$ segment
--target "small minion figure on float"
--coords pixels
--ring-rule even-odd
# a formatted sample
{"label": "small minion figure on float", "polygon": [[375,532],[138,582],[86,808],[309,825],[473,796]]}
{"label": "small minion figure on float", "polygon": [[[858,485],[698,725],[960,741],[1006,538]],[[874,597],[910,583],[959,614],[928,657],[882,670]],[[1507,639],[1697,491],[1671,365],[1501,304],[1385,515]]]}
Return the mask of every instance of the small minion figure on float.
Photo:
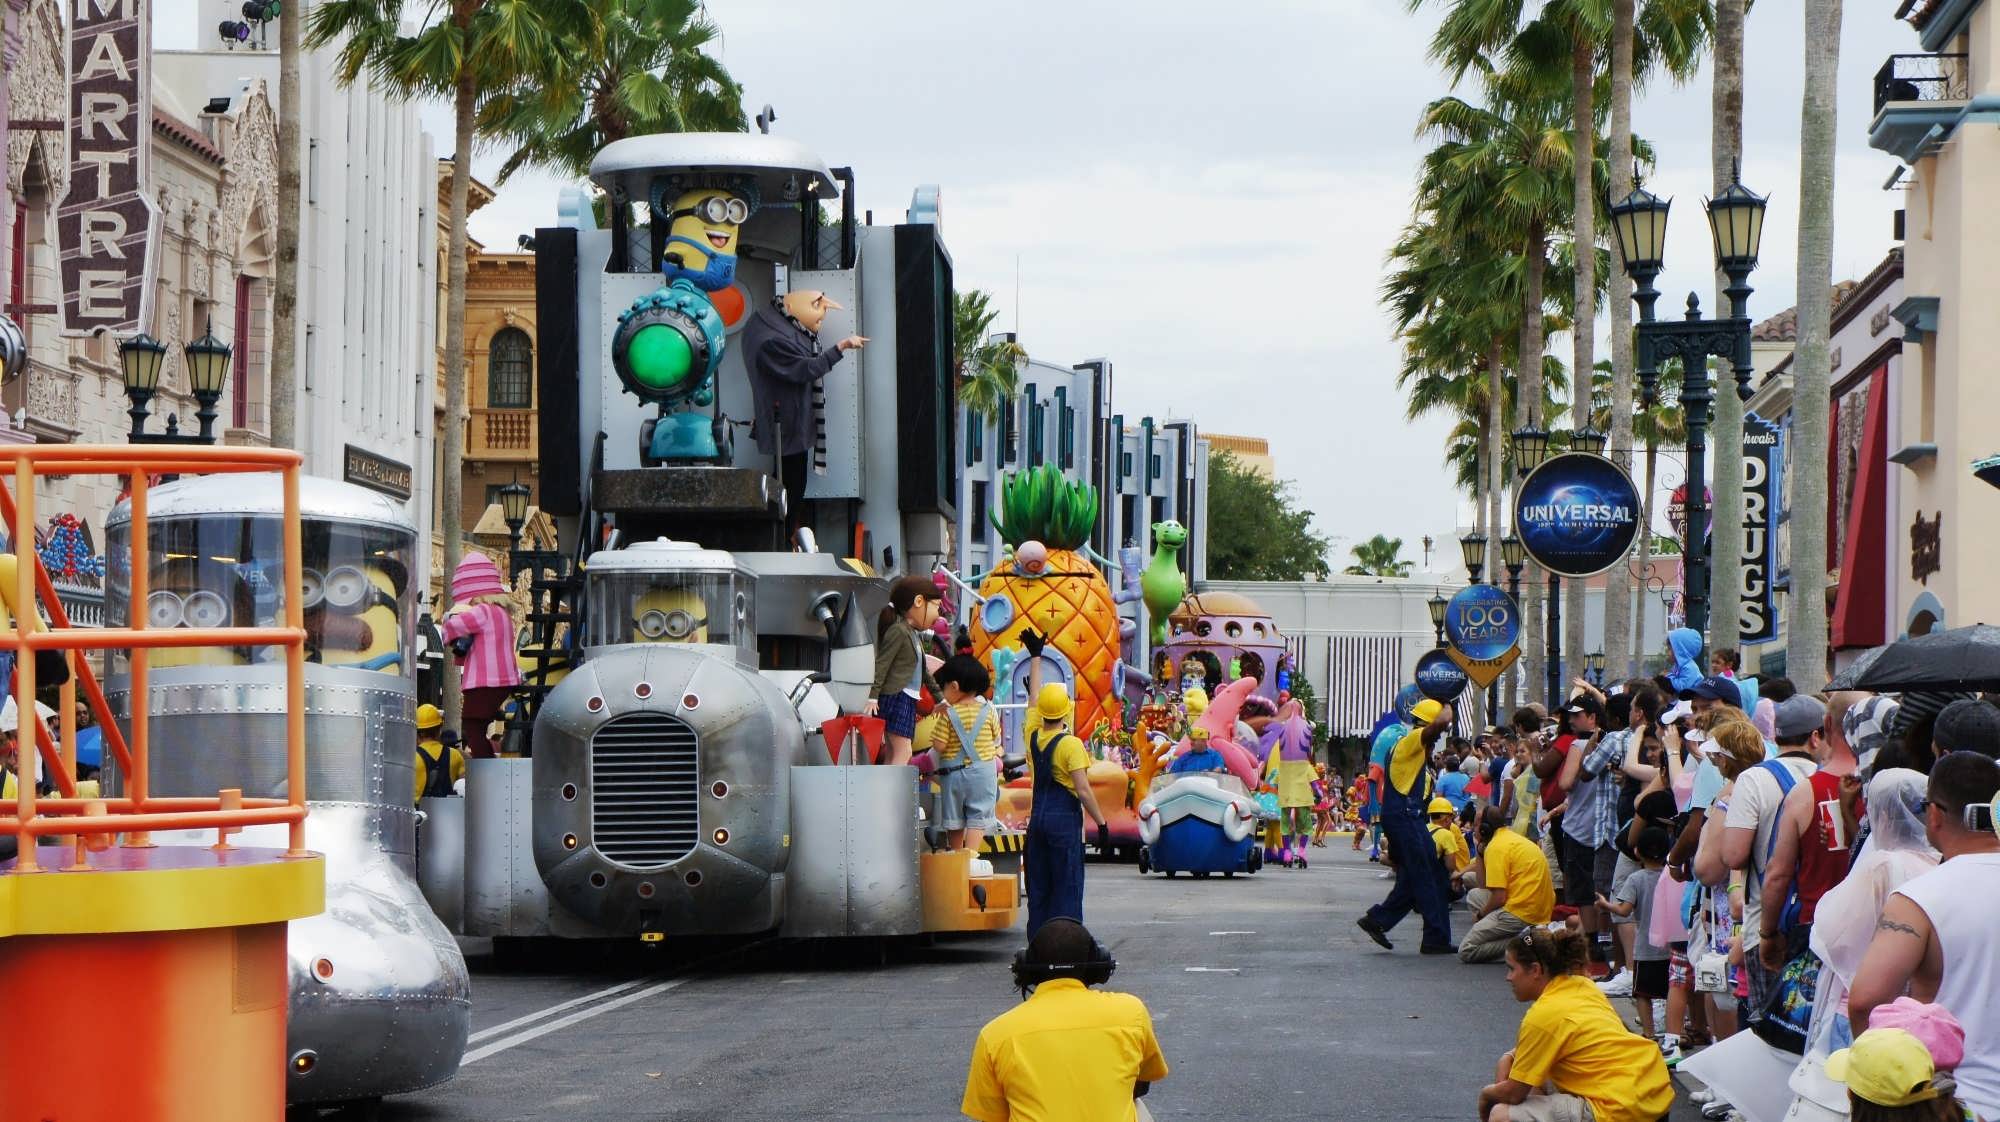
{"label": "small minion figure on float", "polygon": [[[146,627],[157,630],[251,626],[256,622],[254,589],[235,567],[208,558],[168,556],[152,566],[145,609]],[[247,666],[253,661],[251,648],[201,646],[178,648],[155,648],[147,660],[152,668],[191,666]]]}
{"label": "small minion figure on float", "polygon": [[709,186],[682,191],[666,212],[669,230],[660,268],[666,285],[684,279],[705,292],[714,294],[730,287],[734,282],[740,226],[759,208],[759,193],[755,181],[747,177],[733,177],[727,186]]}
{"label": "small minion figure on float", "polygon": [[402,668],[402,649],[400,595],[407,582],[407,570],[398,562],[384,558],[370,558],[366,563],[336,566],[322,572],[308,569],[301,578],[310,660],[324,664],[400,674]]}
{"label": "small minion figure on float", "polygon": [[699,595],[689,589],[677,587],[659,587],[646,592],[635,601],[633,611],[633,632],[630,641],[636,643],[679,643],[704,644],[709,641],[707,607]]}

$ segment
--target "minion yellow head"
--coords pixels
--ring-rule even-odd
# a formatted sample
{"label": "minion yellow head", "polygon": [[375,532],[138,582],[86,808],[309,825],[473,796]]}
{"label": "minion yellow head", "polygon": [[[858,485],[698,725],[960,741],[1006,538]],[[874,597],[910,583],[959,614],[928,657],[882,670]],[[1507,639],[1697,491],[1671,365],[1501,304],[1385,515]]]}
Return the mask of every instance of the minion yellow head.
{"label": "minion yellow head", "polygon": [[1182,701],[1189,719],[1199,718],[1207,709],[1209,702],[1206,692],[1199,688],[1191,688],[1184,693]]}
{"label": "minion yellow head", "polygon": [[[193,557],[174,557],[161,562],[152,570],[146,604],[142,605],[148,629],[211,628],[253,626],[253,597],[246,581],[231,567]],[[249,653],[244,647],[155,648],[148,656],[148,665],[157,668],[188,666],[247,666]]]}
{"label": "minion yellow head", "polygon": [[708,642],[707,606],[698,594],[685,588],[655,588],[640,596],[634,605],[632,641],[638,643],[685,643],[702,644]]}
{"label": "minion yellow head", "polygon": [[719,187],[686,191],[674,200],[668,219],[669,230],[661,270],[668,283],[684,277],[703,290],[712,292],[728,286],[733,280],[740,225],[749,218],[753,206],[740,195]]}
{"label": "minion yellow head", "polygon": [[401,584],[402,566],[386,559],[371,559],[364,564],[335,566],[322,573],[309,570],[303,582],[308,631],[322,664],[400,673],[402,669],[400,606],[397,596]]}

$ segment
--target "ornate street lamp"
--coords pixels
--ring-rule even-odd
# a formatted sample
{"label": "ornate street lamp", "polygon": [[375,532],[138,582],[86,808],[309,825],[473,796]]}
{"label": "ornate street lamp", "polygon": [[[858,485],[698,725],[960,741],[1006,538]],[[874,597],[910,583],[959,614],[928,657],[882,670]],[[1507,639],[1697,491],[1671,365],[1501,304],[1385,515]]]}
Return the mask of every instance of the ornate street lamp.
{"label": "ornate street lamp", "polygon": [[1437,646],[1441,648],[1446,645],[1444,637],[1444,621],[1449,602],[1440,593],[1436,593],[1427,602],[1430,617],[1433,623]]}
{"label": "ornate street lamp", "polygon": [[[148,334],[140,333],[121,342],[119,352],[124,389],[130,403],[128,410],[131,421],[128,443],[145,443],[154,441],[144,430],[151,399],[158,391],[164,359],[167,353],[166,346]],[[177,432],[177,418],[169,417],[169,433]]]}
{"label": "ornate street lamp", "polygon": [[232,356],[232,348],[212,335],[212,316],[201,338],[185,345],[184,350],[192,391],[198,402],[197,416],[200,425],[197,440],[202,443],[214,444],[213,428],[217,415],[216,405],[221,395]]}
{"label": "ornate street lamp", "polygon": [[1587,427],[1575,430],[1572,434],[1571,447],[1573,451],[1600,456],[1604,453],[1607,443],[1606,434]]}
{"label": "ornate street lamp", "polygon": [[1530,425],[1513,430],[1511,436],[1517,471],[1524,476],[1542,464],[1548,457],[1549,435],[1547,431]]}
{"label": "ornate street lamp", "polygon": [[[1711,356],[1730,360],[1739,398],[1747,401],[1752,393],[1751,321],[1746,301],[1752,291],[1747,278],[1758,262],[1767,199],[1743,187],[1738,180],[1706,204],[1718,268],[1728,277],[1729,316],[1721,319],[1702,319],[1698,295],[1690,294],[1684,319],[1661,321],[1654,317],[1659,294],[1653,283],[1662,270],[1665,228],[1669,204],[1639,188],[1609,207],[1621,262],[1635,284],[1633,296],[1639,312],[1635,355],[1644,408],[1656,403],[1659,366],[1667,359],[1680,359],[1684,373],[1680,398],[1686,421],[1689,470],[1685,488],[1684,525],[1705,527],[1707,499],[1706,461],[1707,435],[1713,391],[1706,363]],[[1687,626],[1705,633],[1709,615],[1708,559],[1704,550],[1684,547]]]}
{"label": "ornate street lamp", "polygon": [[516,480],[498,488],[504,521],[510,534],[510,574],[518,567],[519,561],[514,555],[518,552],[522,531],[526,521],[531,487]]}
{"label": "ornate street lamp", "polygon": [[1474,584],[1481,583],[1481,575],[1485,562],[1485,555],[1487,540],[1486,535],[1474,533],[1461,537],[1460,542],[1463,561],[1469,575],[1470,582]]}
{"label": "ornate street lamp", "polygon": [[1593,684],[1602,686],[1606,660],[1606,655],[1601,651],[1589,653],[1586,657],[1586,664]]}
{"label": "ornate street lamp", "polygon": [[[1516,534],[1508,533],[1501,541],[1501,557],[1508,574],[1508,590],[1518,609],[1520,598],[1521,575],[1526,562],[1526,554],[1524,544]],[[1519,700],[1518,693],[1514,700]]]}

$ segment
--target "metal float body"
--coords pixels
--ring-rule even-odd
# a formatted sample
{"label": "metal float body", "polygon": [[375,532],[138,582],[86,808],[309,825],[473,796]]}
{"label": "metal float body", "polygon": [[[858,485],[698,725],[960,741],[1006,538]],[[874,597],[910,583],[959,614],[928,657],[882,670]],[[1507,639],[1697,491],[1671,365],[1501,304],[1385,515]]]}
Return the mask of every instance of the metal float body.
{"label": "metal float body", "polygon": [[[308,631],[327,637],[306,668],[308,846],[326,856],[326,911],[289,925],[288,1102],[334,1103],[420,1090],[455,1076],[470,1029],[470,983],[464,957],[417,887],[413,761],[416,743],[413,650],[416,593],[407,580],[417,535],[397,504],[377,492],[308,477],[301,480],[301,520],[308,571]],[[213,796],[220,785],[241,786],[246,797],[285,795],[285,668],[252,649],[172,666],[155,653],[148,677],[154,796]],[[218,476],[176,482],[152,489],[148,519],[156,563],[149,625],[160,625],[176,610],[160,593],[178,596],[184,613],[215,609],[203,594],[220,593],[224,611],[276,618],[277,587],[262,580],[262,565],[277,558],[282,505],[275,479]],[[107,698],[121,723],[130,719],[133,686],[126,666],[116,665],[107,679]],[[124,620],[129,575],[113,571],[107,579],[107,621]],[[283,845],[283,827],[244,829],[240,845]],[[107,540],[123,548],[130,512],[121,504],[107,520]]]}

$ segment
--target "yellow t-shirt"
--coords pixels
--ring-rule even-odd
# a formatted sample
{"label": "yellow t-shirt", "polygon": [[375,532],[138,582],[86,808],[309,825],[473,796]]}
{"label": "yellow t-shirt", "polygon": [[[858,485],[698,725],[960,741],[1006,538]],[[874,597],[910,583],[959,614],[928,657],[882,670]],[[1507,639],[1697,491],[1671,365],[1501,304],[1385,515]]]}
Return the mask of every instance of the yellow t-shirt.
{"label": "yellow t-shirt", "polygon": [[1440,857],[1444,862],[1448,872],[1455,875],[1470,867],[1471,857],[1463,835],[1455,826],[1434,826],[1430,829]]}
{"label": "yellow t-shirt", "polygon": [[413,804],[423,797],[427,782],[430,757],[444,751],[447,758],[451,781],[455,783],[464,777],[465,767],[463,751],[455,747],[445,752],[441,741],[426,739],[421,741],[415,754],[414,771],[414,789]]}
{"label": "yellow t-shirt", "polygon": [[979,1122],[1049,1122],[1088,1119],[1094,1122],[1129,1122],[1135,1118],[1134,1082],[1162,1080],[1169,1073],[1145,1005],[1133,995],[1087,989],[1078,979],[1058,979],[1040,984],[1027,1001],[993,1019],[978,1033],[960,1111]]}
{"label": "yellow t-shirt", "polygon": [[[1002,734],[997,714],[983,698],[973,697],[950,706],[959,723],[972,732],[976,757],[983,762],[990,762],[1000,754]],[[934,710],[931,722],[931,734],[925,745],[934,750],[939,766],[955,766],[960,763],[961,747],[956,727],[943,710]],[[983,708],[986,714],[986,722],[977,725]]]}
{"label": "yellow t-shirt", "polygon": [[1409,795],[1421,802],[1428,802],[1431,794],[1429,778],[1425,769],[1428,752],[1423,742],[1420,729],[1413,729],[1398,742],[1392,751],[1388,772],[1388,777],[1391,788]]}
{"label": "yellow t-shirt", "polygon": [[1667,1115],[1675,1096],[1657,1044],[1628,1030],[1603,994],[1586,977],[1566,975],[1554,978],[1522,1018],[1510,1078],[1533,1086],[1552,1082],[1558,1091],[1586,1099],[1591,1104],[1596,1122],[1653,1122]]}
{"label": "yellow t-shirt", "polygon": [[1502,829],[1496,832],[1484,851],[1486,887],[1495,889],[1506,888],[1507,896],[1502,908],[1530,925],[1544,925],[1550,920],[1554,904],[1554,892],[1547,860],[1537,845],[1510,829]]}
{"label": "yellow t-shirt", "polygon": [[[1079,770],[1087,770],[1093,761],[1081,739],[1065,730],[1052,750],[1052,760],[1056,769],[1056,780],[1074,793],[1075,787],[1071,772]],[[1037,738],[1051,735],[1043,730],[1031,734]]]}

